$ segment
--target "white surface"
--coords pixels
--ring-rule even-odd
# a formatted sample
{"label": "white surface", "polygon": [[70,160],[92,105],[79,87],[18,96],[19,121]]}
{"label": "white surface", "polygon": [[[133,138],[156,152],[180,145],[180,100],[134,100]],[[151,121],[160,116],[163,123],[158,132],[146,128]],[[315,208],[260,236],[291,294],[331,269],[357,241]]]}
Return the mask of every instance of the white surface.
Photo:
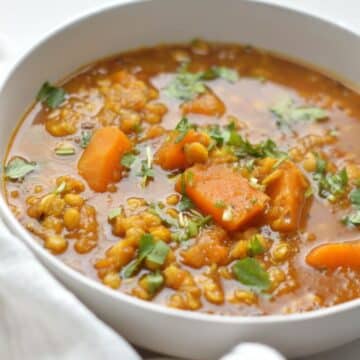
{"label": "white surface", "polygon": [[[85,10],[85,8],[94,6],[100,3],[109,3],[112,1],[100,1],[78,0],[74,1],[63,0],[59,2],[40,1],[40,0],[27,1],[13,0],[9,3],[8,1],[0,0],[0,32],[4,32],[10,38],[15,38],[19,39],[16,44],[19,49],[23,49],[27,47],[44,32],[60,23],[65,19],[74,16],[69,14]],[[298,1],[289,1],[278,1],[276,2],[287,3],[298,6],[306,7],[313,6],[314,11],[325,15],[336,16],[336,21],[346,22],[354,26],[360,24],[359,17],[359,13],[354,6],[355,2],[351,1],[310,1],[306,0]],[[333,360],[341,358],[346,359],[356,359],[360,357],[360,351],[357,356],[355,350],[360,350],[360,343],[355,346],[347,348],[339,351],[324,355],[310,358],[318,360],[329,359]],[[34,17],[30,14],[36,10],[38,20],[34,21]],[[313,333],[315,342],[317,334]]]}
{"label": "white surface", "polygon": [[91,360],[110,360],[115,359],[140,360],[140,358],[126,342],[98,319],[87,309],[74,296],[55,280],[21,241],[9,233],[0,220],[0,316],[1,320],[0,333],[0,359],[15,360],[45,360],[49,359],[74,360],[82,359]]}

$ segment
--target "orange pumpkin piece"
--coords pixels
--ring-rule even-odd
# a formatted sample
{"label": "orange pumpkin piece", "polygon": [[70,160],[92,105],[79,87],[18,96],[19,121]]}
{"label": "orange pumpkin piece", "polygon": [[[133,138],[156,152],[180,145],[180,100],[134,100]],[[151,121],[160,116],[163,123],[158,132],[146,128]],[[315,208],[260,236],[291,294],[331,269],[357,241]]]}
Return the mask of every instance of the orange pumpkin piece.
{"label": "orange pumpkin piece", "polygon": [[306,260],[309,265],[318,268],[334,269],[341,266],[345,267],[356,268],[360,268],[360,242],[349,242],[345,243],[332,243],[321,245],[315,248],[307,255]]}
{"label": "orange pumpkin piece", "polygon": [[78,172],[87,182],[91,189],[97,192],[104,192],[109,184],[116,180],[116,174],[120,174],[121,168],[120,161],[123,155],[132,148],[132,144],[126,135],[116,127],[109,126],[98,129],[93,135],[89,144],[83,153],[78,163]]}
{"label": "orange pumpkin piece", "polygon": [[190,113],[203,115],[210,116],[216,116],[220,117],[224,114],[226,109],[224,103],[212,92],[208,91],[202,94],[201,94],[194,99],[190,101],[184,103],[181,107],[183,114],[187,114]]}
{"label": "orange pumpkin piece", "polygon": [[266,192],[271,197],[270,205],[270,209],[266,217],[268,223],[269,223],[273,230],[283,232],[290,232],[298,229],[301,221],[303,210],[305,206],[305,192],[309,185],[305,177],[294,163],[290,161],[284,161],[278,168],[280,174],[268,185]]}
{"label": "orange pumpkin piece", "polygon": [[180,133],[177,131],[172,132],[169,136],[169,139],[164,142],[159,149],[155,155],[154,162],[161,166],[162,168],[166,170],[183,169],[189,166],[187,162],[184,150],[185,145],[190,143],[199,141],[201,142],[202,138],[202,134],[199,133],[192,129],[190,129],[186,134],[183,139],[179,140]]}
{"label": "orange pumpkin piece", "polygon": [[209,166],[200,164],[187,169],[184,179],[192,179],[182,184],[182,178],[176,183],[176,191],[181,192],[183,186],[187,195],[204,214],[211,215],[215,221],[227,230],[232,231],[239,229],[262,214],[269,197],[261,191],[250,186],[248,180],[242,176],[239,172],[228,166],[223,164],[213,164]]}

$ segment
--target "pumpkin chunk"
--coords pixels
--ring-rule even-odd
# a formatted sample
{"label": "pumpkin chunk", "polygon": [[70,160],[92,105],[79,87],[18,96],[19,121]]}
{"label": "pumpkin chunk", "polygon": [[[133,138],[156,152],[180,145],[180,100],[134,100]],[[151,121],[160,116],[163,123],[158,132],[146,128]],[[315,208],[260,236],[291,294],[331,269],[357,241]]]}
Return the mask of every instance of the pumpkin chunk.
{"label": "pumpkin chunk", "polygon": [[285,161],[278,167],[278,176],[267,186],[267,193],[271,198],[269,211],[266,218],[273,230],[284,232],[289,232],[297,230],[300,224],[305,203],[305,192],[309,185],[303,174],[293,162],[289,161]]}
{"label": "pumpkin chunk", "polygon": [[120,174],[121,168],[120,161],[123,155],[130,150],[132,146],[130,141],[124,133],[116,127],[109,126],[101,128],[94,133],[89,144],[83,153],[78,163],[78,172],[87,182],[92,189],[97,192],[102,192],[106,191],[108,185],[112,182],[116,180],[116,173]]}
{"label": "pumpkin chunk", "polygon": [[184,183],[181,178],[176,185],[176,190],[180,192],[184,190],[187,195],[202,212],[212,216],[215,221],[227,230],[232,231],[236,230],[249,223],[262,213],[268,200],[268,196],[262,192],[250,186],[248,180],[235,170],[223,164],[215,164],[208,166],[199,164],[187,169],[185,178],[192,178]]}

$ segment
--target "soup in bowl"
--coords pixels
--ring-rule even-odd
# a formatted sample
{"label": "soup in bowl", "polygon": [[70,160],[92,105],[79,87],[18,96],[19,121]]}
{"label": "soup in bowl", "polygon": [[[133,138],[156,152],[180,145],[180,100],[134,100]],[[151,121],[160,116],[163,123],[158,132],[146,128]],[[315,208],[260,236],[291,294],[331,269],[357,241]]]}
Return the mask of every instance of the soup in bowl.
{"label": "soup in bowl", "polygon": [[[200,20],[203,9],[202,2],[191,3],[192,14],[199,20],[186,27],[191,20],[184,4],[159,0],[128,5],[117,5],[81,18],[55,32],[26,55],[12,71],[1,92],[0,107],[5,121],[0,123],[0,136],[4,158],[4,193],[7,205],[0,199],[1,213],[7,223],[35,252],[50,270],[99,316],[137,345],[164,353],[197,359],[215,359],[239,342],[249,340],[271,344],[290,356],[299,356],[327,349],[357,338],[358,292],[358,148],[356,137],[359,126],[358,91],[337,77],[302,63],[302,59],[335,70],[356,81],[360,78],[355,61],[359,49],[357,36],[339,27],[307,15],[253,2],[228,1],[228,6],[219,11],[220,1],[207,1],[207,18],[223,24],[220,31]],[[130,27],[135,16],[149,31],[114,32],[114,26]],[[32,99],[32,105],[10,138],[16,122]],[[293,41],[280,36],[287,27]],[[338,46],[341,42],[342,52],[354,55],[338,57]],[[198,35],[210,40],[189,39]],[[323,41],[325,32],[333,41]],[[157,22],[159,11],[166,15]],[[102,58],[117,51],[118,55]],[[62,81],[55,80],[70,74]]]}

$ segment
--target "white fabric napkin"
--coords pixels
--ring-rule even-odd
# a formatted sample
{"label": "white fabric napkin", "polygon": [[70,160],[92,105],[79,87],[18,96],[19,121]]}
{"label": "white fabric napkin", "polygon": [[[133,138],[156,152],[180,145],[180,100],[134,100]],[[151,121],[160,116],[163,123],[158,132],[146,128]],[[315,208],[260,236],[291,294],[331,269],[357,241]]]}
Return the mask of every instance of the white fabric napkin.
{"label": "white fabric napkin", "polygon": [[0,219],[0,359],[15,360],[104,360],[112,359],[127,360],[140,360],[140,358],[127,342],[96,317],[72,294],[68,291],[38,262],[34,256],[19,239],[12,235]]}

